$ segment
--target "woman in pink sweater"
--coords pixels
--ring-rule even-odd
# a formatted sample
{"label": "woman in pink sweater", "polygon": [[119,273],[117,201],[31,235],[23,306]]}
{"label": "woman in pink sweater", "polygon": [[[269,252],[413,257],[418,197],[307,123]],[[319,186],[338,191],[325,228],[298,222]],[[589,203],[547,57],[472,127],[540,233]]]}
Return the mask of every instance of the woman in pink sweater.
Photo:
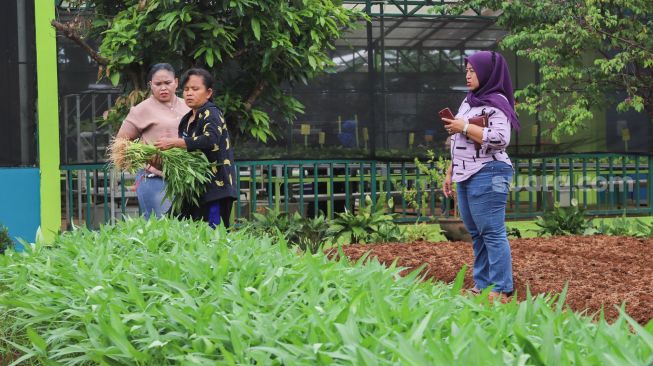
{"label": "woman in pink sweater", "polygon": [[[175,75],[174,68],[169,64],[163,63],[153,65],[148,75],[148,82],[151,92],[150,97],[132,108],[122,124],[116,138],[139,139],[145,143],[152,144],[164,137],[176,137],[180,120],[190,109],[181,98],[177,97],[175,93],[178,86],[178,80]],[[171,208],[171,202],[167,200],[163,201],[166,187],[164,178],[161,171],[154,166],[148,165],[137,173],[136,182],[136,191],[141,211],[147,219],[153,214],[160,218]]]}

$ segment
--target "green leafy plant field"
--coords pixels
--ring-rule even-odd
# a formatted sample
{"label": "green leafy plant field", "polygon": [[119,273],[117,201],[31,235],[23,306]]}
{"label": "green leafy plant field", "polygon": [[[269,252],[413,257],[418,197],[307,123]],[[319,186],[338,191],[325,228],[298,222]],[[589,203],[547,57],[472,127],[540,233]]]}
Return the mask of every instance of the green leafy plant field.
{"label": "green leafy plant field", "polygon": [[555,297],[536,297],[520,303],[490,304],[485,297],[460,296],[463,271],[453,286],[421,280],[417,271],[402,278],[398,267],[386,268],[372,259],[350,264],[346,259],[331,260],[323,253],[300,253],[268,237],[208,228],[205,224],[170,220],[147,221],[139,220],[128,221],[93,232],[82,229],[59,236],[51,248],[37,247],[31,252],[0,255],[0,355],[16,354],[24,364],[79,365],[211,365],[215,364],[302,365],[647,365],[653,362],[653,322],[643,327],[624,315],[612,325],[602,320],[596,322],[570,311]]}

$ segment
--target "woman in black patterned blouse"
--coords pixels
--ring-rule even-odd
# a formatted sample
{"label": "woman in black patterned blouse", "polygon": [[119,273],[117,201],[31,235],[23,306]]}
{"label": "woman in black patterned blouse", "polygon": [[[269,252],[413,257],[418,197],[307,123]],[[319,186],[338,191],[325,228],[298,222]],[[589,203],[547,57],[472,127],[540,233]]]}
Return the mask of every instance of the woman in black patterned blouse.
{"label": "woman in black patterned blouse", "polygon": [[210,100],[213,92],[212,88],[214,81],[212,75],[206,70],[199,68],[194,68],[187,71],[182,78],[181,84],[185,102],[192,110],[182,118],[178,130],[179,138],[162,138],[154,145],[161,149],[167,149],[175,147],[185,148],[189,151],[201,150],[207,157],[209,162],[216,163],[211,180],[206,191],[201,198],[199,206],[186,202],[181,216],[208,222],[213,228],[222,223],[228,228],[232,204],[237,196],[235,185],[236,176],[235,171],[233,153],[228,131],[221,110]]}

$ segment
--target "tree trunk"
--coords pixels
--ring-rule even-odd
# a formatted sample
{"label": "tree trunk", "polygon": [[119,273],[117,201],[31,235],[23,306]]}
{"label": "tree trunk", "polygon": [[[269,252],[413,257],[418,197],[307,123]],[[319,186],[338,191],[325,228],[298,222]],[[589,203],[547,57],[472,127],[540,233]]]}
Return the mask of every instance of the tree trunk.
{"label": "tree trunk", "polygon": [[50,21],[52,26],[66,37],[81,46],[90,56],[94,60],[101,65],[109,65],[109,60],[101,55],[95,50],[78,34],[76,29],[68,24],[64,24],[54,20]]}
{"label": "tree trunk", "polygon": [[263,92],[265,89],[267,85],[267,81],[260,81],[255,87],[248,98],[244,104],[245,108],[245,110],[249,112],[258,98]]}

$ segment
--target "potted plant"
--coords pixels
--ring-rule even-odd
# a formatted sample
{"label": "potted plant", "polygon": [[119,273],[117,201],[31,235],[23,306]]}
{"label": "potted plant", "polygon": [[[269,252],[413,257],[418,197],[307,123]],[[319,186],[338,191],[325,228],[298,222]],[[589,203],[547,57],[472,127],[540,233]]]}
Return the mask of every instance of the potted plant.
{"label": "potted plant", "polygon": [[[441,155],[436,158],[435,154],[433,150],[428,150],[426,155],[428,159],[425,163],[416,158],[414,160],[415,164],[421,175],[426,176],[425,180],[418,178],[414,187],[409,189],[400,185],[404,198],[416,211],[418,215],[418,223],[422,217],[427,216],[426,211],[428,195],[424,194],[417,194],[420,192],[427,192],[430,185],[434,185],[437,192],[442,194],[442,208],[439,215],[431,220],[436,221],[440,226],[442,234],[450,241],[464,241],[471,242],[472,240],[470,235],[466,229],[462,220],[458,215],[455,185],[453,191],[453,196],[448,201],[442,192],[442,189],[447,170],[450,164],[450,160]],[[453,202],[453,206],[449,206],[449,202]]]}

